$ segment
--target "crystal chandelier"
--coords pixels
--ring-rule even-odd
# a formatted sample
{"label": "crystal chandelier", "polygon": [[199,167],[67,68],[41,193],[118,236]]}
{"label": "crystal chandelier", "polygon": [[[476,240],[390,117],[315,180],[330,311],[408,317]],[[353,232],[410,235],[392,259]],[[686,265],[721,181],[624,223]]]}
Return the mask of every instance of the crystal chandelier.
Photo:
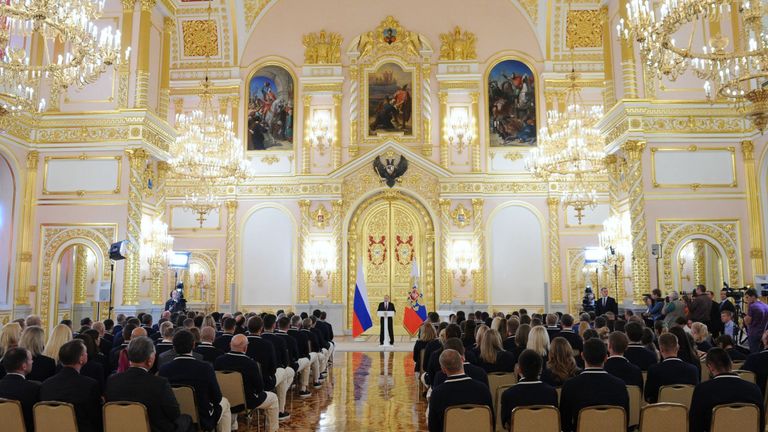
{"label": "crystal chandelier", "polygon": [[599,235],[599,245],[606,250],[610,250],[622,256],[628,256],[631,252],[631,223],[629,213],[624,212],[620,215],[614,215],[610,217],[603,222],[603,230]]}
{"label": "crystal chandelier", "polygon": [[[27,112],[33,113],[45,110],[47,103],[41,91],[43,86],[48,86],[51,99],[55,100],[69,88],[74,86],[81,88],[96,81],[107,68],[119,64],[122,59],[120,31],[107,27],[100,30],[93,22],[102,15],[105,0],[69,0],[65,1],[43,0],[5,0],[0,3],[0,73],[0,114]],[[30,60],[29,47],[36,39],[42,52],[35,54],[40,60]],[[124,55],[126,60],[131,50],[127,48]]]}
{"label": "crystal chandelier", "polygon": [[146,257],[150,270],[150,274],[153,279],[160,277],[173,252],[173,237],[168,234],[168,225],[164,223],[158,218],[150,221],[148,218],[143,221],[141,237],[142,238],[140,255]]}
{"label": "crystal chandelier", "polygon": [[592,186],[592,182],[587,181],[583,178],[574,176],[570,178],[564,176],[562,184],[564,185],[563,192],[561,199],[564,208],[570,207],[574,209],[578,224],[581,225],[584,217],[584,211],[588,208],[593,209],[597,206],[598,198],[596,191]]}
{"label": "crystal chandelier", "polygon": [[192,187],[192,191],[185,195],[184,206],[198,215],[197,221],[199,222],[199,227],[202,228],[207,216],[213,211],[219,208],[220,204],[220,199],[215,195],[213,185],[202,183]]}
{"label": "crystal chandelier", "polygon": [[[768,124],[768,88],[764,88],[768,80],[768,35],[764,28],[763,17],[768,11],[768,4],[763,0],[738,1],[726,0],[630,0],[627,4],[627,20],[621,19],[616,28],[620,37],[638,42],[647,73],[658,79],[662,75],[673,81],[690,68],[697,77],[705,81],[703,86],[706,96],[710,101],[720,98],[730,101],[747,116],[758,130],[763,132]],[[718,23],[722,17],[730,18],[734,16],[731,27],[736,29],[740,43],[733,42],[717,31],[698,49],[692,45],[698,27],[704,28],[705,23]],[[688,41],[687,46],[678,46],[675,35]],[[736,14],[732,14],[732,7],[736,8]]]}

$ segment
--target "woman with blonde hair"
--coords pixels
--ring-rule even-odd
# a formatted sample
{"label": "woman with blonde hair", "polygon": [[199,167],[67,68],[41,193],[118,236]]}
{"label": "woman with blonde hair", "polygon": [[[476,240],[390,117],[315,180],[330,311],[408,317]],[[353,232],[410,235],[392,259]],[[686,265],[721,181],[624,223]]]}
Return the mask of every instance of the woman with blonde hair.
{"label": "woman with blonde hair", "polygon": [[478,365],[488,373],[493,372],[513,372],[516,361],[514,354],[506,351],[503,349],[501,337],[496,329],[488,329],[483,336],[480,348],[480,353],[478,361]]}
{"label": "woman with blonde hair", "polygon": [[541,326],[537,326],[532,328],[529,334],[527,343],[526,348],[532,350],[536,352],[540,355],[546,360],[550,342],[548,334],[545,327]]}
{"label": "woman with blonde hair", "polygon": [[551,342],[549,351],[548,360],[542,373],[542,381],[556,387],[562,386],[567,380],[579,374],[580,371],[576,363],[570,343],[564,337],[555,337]]}
{"label": "woman with blonde hair", "polygon": [[203,320],[202,328],[207,326],[216,329],[216,324],[214,319],[212,315],[206,315]]}
{"label": "woman with blonde hair", "polygon": [[13,348],[18,347],[22,331],[21,325],[15,321],[4,326],[0,332],[0,358],[2,358],[6,352]]}
{"label": "woman with blonde hair", "polygon": [[64,324],[58,324],[53,330],[48,339],[43,352],[44,355],[53,359],[58,363],[59,357],[59,350],[61,346],[73,339],[71,328]]}
{"label": "woman with blonde hair", "polygon": [[43,355],[45,344],[45,339],[44,330],[40,327],[32,326],[24,329],[21,335],[19,346],[30,351],[33,357],[33,366],[31,372],[27,375],[27,379],[35,381],[42,382],[56,373],[56,361],[48,356]]}
{"label": "woman with blonde hair", "polygon": [[482,339],[489,329],[489,327],[484,324],[480,324],[476,327],[475,338],[475,345],[470,349],[477,358],[480,354],[480,347],[482,343]]}
{"label": "woman with blonde hair", "polygon": [[700,322],[694,322],[691,326],[691,335],[693,338],[696,345],[696,349],[702,353],[708,352],[712,347],[711,343],[709,342],[710,336],[708,329],[706,325]]}
{"label": "woman with blonde hair", "polygon": [[[421,357],[421,351],[424,350],[429,343],[437,338],[434,326],[428,321],[425,321],[421,326],[420,331],[420,335],[419,339],[415,342],[413,350],[413,358],[415,365],[415,371],[418,372],[419,370],[419,365]],[[429,360],[430,359],[425,359],[425,362]],[[422,365],[425,367],[427,365]]]}
{"label": "woman with blonde hair", "polygon": [[585,321],[580,321],[578,328],[578,333],[580,337],[584,338],[584,332],[590,328],[589,322]]}

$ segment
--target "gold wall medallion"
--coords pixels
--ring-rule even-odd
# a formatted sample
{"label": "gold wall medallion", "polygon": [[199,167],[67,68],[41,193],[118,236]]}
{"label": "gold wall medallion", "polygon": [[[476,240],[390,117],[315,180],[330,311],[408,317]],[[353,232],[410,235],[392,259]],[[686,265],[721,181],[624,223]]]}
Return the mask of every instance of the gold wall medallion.
{"label": "gold wall medallion", "polygon": [[598,48],[602,46],[602,23],[603,15],[601,9],[587,9],[585,10],[574,10],[568,11],[566,21],[566,47],[581,48]]}
{"label": "gold wall medallion", "polygon": [[184,56],[189,57],[210,57],[219,55],[218,40],[218,30],[216,20],[188,20],[182,22],[182,31],[184,48],[183,49]]}
{"label": "gold wall medallion", "polygon": [[474,33],[464,30],[463,32],[460,27],[456,26],[452,32],[440,34],[441,44],[439,59],[452,61],[475,60],[477,56],[475,45],[476,41],[476,37]]}
{"label": "gold wall medallion", "polygon": [[464,207],[460,202],[451,213],[451,217],[453,225],[459,228],[463,228],[469,225],[472,221],[472,211]]}
{"label": "gold wall medallion", "polygon": [[310,33],[303,36],[302,41],[305,48],[305,64],[341,64],[341,54],[340,47],[342,38],[340,34],[322,30],[317,33]]}
{"label": "gold wall medallion", "polygon": [[327,210],[323,204],[319,204],[316,210],[311,213],[313,223],[315,227],[322,230],[327,226],[331,218],[330,212]]}

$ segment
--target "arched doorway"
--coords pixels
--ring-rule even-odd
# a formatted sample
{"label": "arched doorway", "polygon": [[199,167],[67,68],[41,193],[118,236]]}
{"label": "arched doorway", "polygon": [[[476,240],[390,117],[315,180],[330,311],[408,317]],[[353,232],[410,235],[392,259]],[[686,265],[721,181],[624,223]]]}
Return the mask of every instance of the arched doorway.
{"label": "arched doorway", "polygon": [[[350,220],[348,234],[348,265],[347,328],[351,330],[355,285],[359,260],[361,260],[367,288],[370,313],[375,325],[363,335],[375,335],[379,332],[376,308],[385,295],[389,295],[396,308],[395,325],[395,335],[407,335],[408,333],[402,324],[403,314],[408,304],[408,294],[412,285],[417,284],[423,295],[423,303],[429,311],[435,311],[434,266],[434,246],[435,238],[433,221],[428,211],[418,200],[401,192],[388,190],[372,196],[358,206]],[[417,276],[412,276],[415,269]]]}
{"label": "arched doorway", "polygon": [[72,321],[73,325],[77,325],[83,317],[96,317],[95,298],[101,279],[101,259],[88,243],[73,243],[64,248],[58,256],[55,268],[55,293],[56,297],[53,307],[52,315],[56,323],[66,319]]}

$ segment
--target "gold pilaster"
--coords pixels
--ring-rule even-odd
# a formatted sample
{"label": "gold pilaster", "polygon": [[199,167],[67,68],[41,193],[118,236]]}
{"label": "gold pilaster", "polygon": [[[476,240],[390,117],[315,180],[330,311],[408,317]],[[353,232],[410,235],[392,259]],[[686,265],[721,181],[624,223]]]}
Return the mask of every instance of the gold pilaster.
{"label": "gold pilaster", "polygon": [[695,284],[700,285],[706,285],[706,267],[705,244],[701,241],[696,241],[693,243],[694,247],[694,257],[693,266],[694,278]]}
{"label": "gold pilaster", "polygon": [[[613,217],[619,217],[620,214],[619,207],[621,185],[620,158],[616,155],[608,155],[606,158],[609,186],[608,192],[609,196],[609,215]],[[623,278],[625,257],[618,254],[610,259],[615,260],[610,262],[611,265],[617,265],[617,273],[612,275],[613,278],[618,279],[618,292],[614,294],[619,303],[623,303],[625,295],[625,279]],[[613,280],[611,291],[616,290],[616,280]]]}
{"label": "gold pilaster", "polygon": [[237,212],[238,203],[235,199],[226,201],[227,213],[226,249],[225,266],[225,285],[224,289],[223,302],[228,305],[231,301],[231,292],[236,280],[236,253],[237,231]]}
{"label": "gold pilaster", "polygon": [[28,153],[26,164],[27,169],[26,176],[23,206],[21,218],[21,224],[20,253],[17,260],[17,277],[15,287],[15,305],[29,305],[29,290],[32,254],[32,243],[35,215],[35,198],[36,184],[39,156],[38,151],[34,150]]}
{"label": "gold pilaster", "polygon": [[136,52],[137,58],[136,87],[136,94],[134,104],[134,108],[148,108],[149,76],[150,52],[150,43],[151,21],[152,11],[156,4],[156,0],[139,0],[141,5],[141,10],[139,18],[139,35],[138,46],[132,52]]}
{"label": "gold pilaster", "polygon": [[[156,213],[156,217],[160,220],[165,219],[166,201],[166,184],[169,168],[167,162],[159,161],[157,164],[157,173],[155,181]],[[150,295],[152,304],[158,305],[164,303],[165,295],[165,272],[161,270],[161,276],[156,278],[152,278],[151,282]]]}
{"label": "gold pilaster", "polygon": [[448,108],[447,104],[448,96],[446,92],[441,91],[438,96],[440,109],[439,116],[439,135],[440,157],[440,165],[444,168],[448,169],[449,159],[449,153],[448,143],[445,138],[446,130],[446,119],[448,115]]}
{"label": "gold pilaster", "polygon": [[422,135],[423,139],[422,150],[422,155],[426,157],[431,157],[433,152],[431,137],[432,112],[431,111],[431,65],[427,63],[422,65],[422,86],[421,90],[422,116]]}
{"label": "gold pilaster", "polygon": [[478,123],[479,123],[479,92],[470,92],[471,102],[472,122],[473,134],[471,146],[472,146],[472,172],[477,173],[481,172],[481,146]]}
{"label": "gold pilaster", "polygon": [[759,198],[759,191],[757,175],[755,170],[754,145],[752,141],[746,140],[741,142],[746,181],[747,203],[749,215],[750,235],[750,244],[751,242],[750,255],[753,275],[764,274],[766,270],[764,258],[763,227],[763,222]]}
{"label": "gold pilaster", "polygon": [[[637,77],[633,41],[621,38],[621,55],[622,77],[624,88],[624,99],[634,99],[638,97],[637,88]],[[629,0],[620,0],[619,5],[619,14],[626,22],[627,18],[626,4]]]}
{"label": "gold pilaster", "polygon": [[[136,0],[122,0],[123,11],[121,29],[121,46],[125,48],[132,46],[133,24],[133,19]],[[120,65],[118,71],[118,108],[128,108],[128,99],[130,84],[130,59]]]}
{"label": "gold pilaster", "polygon": [[629,186],[629,201],[631,225],[632,249],[632,272],[633,298],[635,304],[642,304],[643,300],[642,294],[650,292],[650,286],[648,257],[647,234],[645,216],[642,165],[642,158],[646,143],[642,141],[626,141],[622,147],[628,163],[627,172],[627,182]]}
{"label": "gold pilaster", "polygon": [[472,201],[474,224],[473,235],[475,246],[477,248],[478,268],[473,272],[474,303],[487,303],[485,269],[486,269],[485,250],[485,241],[483,231],[483,215],[484,199],[475,197]]}
{"label": "gold pilaster", "polygon": [[552,303],[563,303],[561,269],[560,249],[559,232],[559,217],[560,199],[556,197],[548,197],[547,202],[549,210],[549,238],[550,260],[550,290]]}
{"label": "gold pilaster", "polygon": [[[453,292],[452,288],[453,282],[449,268],[448,253],[449,244],[448,233],[450,229],[450,213],[451,201],[448,199],[439,199],[441,230],[441,256],[440,260],[441,264],[440,283],[440,302],[444,304],[453,302]],[[442,139],[441,146],[442,148]]]}
{"label": "gold pilaster", "polygon": [[332,203],[332,219],[331,223],[333,228],[333,235],[336,246],[336,268],[333,280],[331,298],[333,304],[341,304],[343,300],[343,292],[342,277],[343,271],[342,260],[343,250],[342,227],[342,220],[343,200],[334,200]]}
{"label": "gold pilaster", "polygon": [[311,151],[312,151],[310,138],[311,132],[311,113],[310,113],[312,97],[311,95],[304,95],[303,100],[304,104],[304,108],[303,112],[304,120],[303,145],[302,152],[302,161],[301,174],[309,174],[311,169]]}
{"label": "gold pilaster", "polygon": [[335,170],[341,167],[342,159],[342,149],[341,145],[342,139],[341,135],[342,131],[341,126],[341,110],[342,94],[340,93],[333,94],[334,114],[334,133],[335,137],[332,146],[332,169]]}
{"label": "gold pilaster", "polygon": [[230,118],[233,123],[233,130],[238,131],[239,119],[240,115],[239,114],[239,103],[240,99],[238,95],[232,95],[229,97],[230,107]]}
{"label": "gold pilaster", "polygon": [[140,239],[141,220],[143,212],[143,204],[142,193],[144,189],[144,173],[148,157],[147,151],[141,149],[130,149],[125,151],[129,160],[130,168],[127,229],[128,255],[125,260],[122,305],[137,305],[139,294],[140,253],[139,249]]}
{"label": "gold pilaster", "polygon": [[299,251],[298,263],[299,271],[299,288],[298,303],[309,304],[310,288],[310,283],[309,274],[304,267],[303,263],[306,252],[309,233],[310,218],[309,214],[310,204],[310,200],[301,200],[298,202],[300,209],[300,215],[301,219],[300,226]]}
{"label": "gold pilaster", "polygon": [[158,100],[158,116],[163,119],[167,119],[170,96],[170,81],[171,43],[171,38],[175,28],[175,20],[170,17],[165,17],[164,21],[162,47],[162,63],[160,75],[160,92]]}
{"label": "gold pilaster", "polygon": [[75,259],[74,290],[74,295],[73,304],[86,304],[87,288],[87,275],[88,271],[87,254],[86,248],[82,245],[76,245],[74,255]]}
{"label": "gold pilaster", "polygon": [[612,45],[613,38],[609,23],[608,10],[607,6],[603,6],[601,9],[602,24],[603,32],[602,38],[603,48],[604,72],[604,80],[603,103],[606,110],[608,110],[615,105],[616,101],[613,68]]}

